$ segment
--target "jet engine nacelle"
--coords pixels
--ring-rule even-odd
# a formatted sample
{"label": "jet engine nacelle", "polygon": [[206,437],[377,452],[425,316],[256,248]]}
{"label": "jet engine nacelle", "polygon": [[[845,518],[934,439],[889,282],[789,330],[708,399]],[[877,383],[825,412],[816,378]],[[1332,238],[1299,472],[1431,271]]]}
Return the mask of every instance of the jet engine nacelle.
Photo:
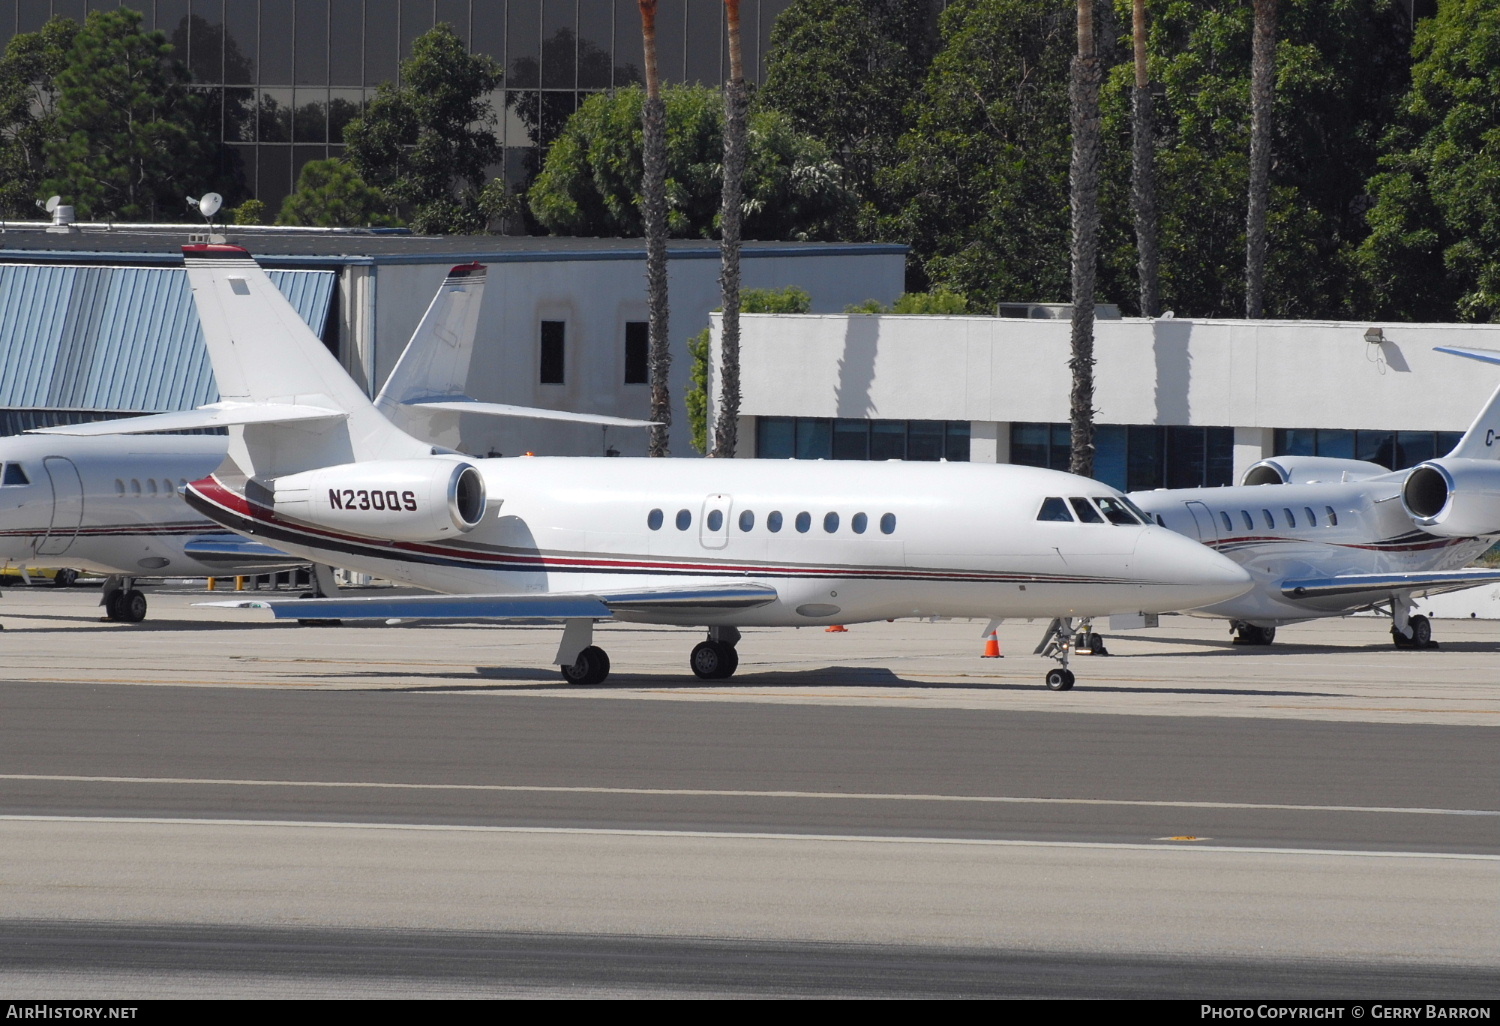
{"label": "jet engine nacelle", "polygon": [[1304,484],[1318,482],[1343,482],[1364,480],[1389,474],[1387,468],[1371,462],[1331,457],[1303,456],[1279,456],[1257,462],[1246,471],[1241,483],[1245,485],[1280,484]]}
{"label": "jet engine nacelle", "polygon": [[404,541],[435,541],[469,532],[482,521],[486,505],[486,491],[481,473],[470,463],[432,458],[361,462],[316,469],[276,479],[273,504],[277,513],[311,524],[353,534]]}
{"label": "jet engine nacelle", "polygon": [[1431,534],[1446,537],[1469,537],[1500,533],[1500,461],[1455,458],[1433,460],[1420,464],[1409,472],[1402,486],[1401,497],[1403,508],[1416,524]]}

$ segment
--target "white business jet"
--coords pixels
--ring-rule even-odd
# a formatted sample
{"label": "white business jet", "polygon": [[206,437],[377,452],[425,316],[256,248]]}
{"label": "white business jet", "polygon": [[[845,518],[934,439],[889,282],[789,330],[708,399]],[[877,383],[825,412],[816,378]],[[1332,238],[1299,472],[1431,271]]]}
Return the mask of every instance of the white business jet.
{"label": "white business jet", "polygon": [[[102,601],[108,619],[137,623],[148,613],[146,596],[134,586],[138,579],[163,576],[196,577],[262,573],[305,565],[305,559],[226,531],[183,504],[179,492],[189,483],[211,473],[223,462],[229,439],[222,435],[84,436],[37,433],[0,438],[0,563],[25,568],[61,568],[64,581],[77,569],[108,574]],[[462,412],[570,420],[614,426],[647,426],[645,421],[478,403],[462,394],[486,283],[486,268],[474,262],[450,269],[375,403],[388,417],[421,438],[446,428],[433,414]],[[315,566],[319,591],[333,591],[332,577]]]}
{"label": "white business jet", "polygon": [[[1270,645],[1279,625],[1373,609],[1389,613],[1396,647],[1433,647],[1429,619],[1413,613],[1415,598],[1500,581],[1500,572],[1468,565],[1500,538],[1500,388],[1449,454],[1396,473],[1372,462],[1324,457],[1278,456],[1249,467],[1240,486],[1196,489],[1159,489],[1130,496],[1160,524],[1200,541],[1248,569],[1256,583],[1253,589],[1230,600],[1192,611],[1195,615],[1228,618],[1240,644]],[[1500,351],[1438,346],[1438,351],[1499,364]]]}
{"label": "white business jet", "polygon": [[[194,508],[223,526],[307,558],[393,579],[442,594],[225,603],[269,607],[277,618],[565,621],[555,661],[571,683],[602,683],[610,661],[592,639],[594,623],[608,619],[706,627],[708,637],[691,652],[690,667],[700,677],[719,680],[735,672],[740,627],[825,625],[916,616],[1067,617],[1173,610],[1227,600],[1250,587],[1249,575],[1225,557],[1136,516],[1123,496],[1096,482],[1052,471],[1006,465],[523,457],[476,459],[438,450],[398,429],[358,389],[243,248],[194,244],[183,251],[223,402],[201,411],[49,430],[79,434],[229,424],[229,458],[215,474],[189,484],[185,496]],[[1064,645],[1046,684],[1063,691],[1074,684]]]}

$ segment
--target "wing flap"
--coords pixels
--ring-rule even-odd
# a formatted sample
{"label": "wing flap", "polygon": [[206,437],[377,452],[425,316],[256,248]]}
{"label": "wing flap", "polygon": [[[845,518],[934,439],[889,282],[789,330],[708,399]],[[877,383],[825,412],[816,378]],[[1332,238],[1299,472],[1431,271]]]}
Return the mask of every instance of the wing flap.
{"label": "wing flap", "polygon": [[262,423],[331,420],[347,419],[348,413],[324,407],[295,404],[268,404],[223,403],[204,406],[193,410],[35,429],[26,433],[78,436],[96,436],[190,430]]}
{"label": "wing flap", "polygon": [[1487,584],[1500,584],[1500,571],[1470,567],[1451,571],[1431,571],[1406,573],[1349,575],[1284,581],[1280,590],[1285,597],[1295,600],[1312,600],[1343,597],[1368,593],[1375,594],[1401,591],[1434,594]]}
{"label": "wing flap", "polygon": [[701,609],[718,612],[755,607],[777,600],[776,589],[764,585],[734,583],[729,585],[603,593],[562,593],[479,595],[401,595],[304,599],[258,598],[202,603],[196,605],[238,608],[269,608],[277,619],[412,619],[517,621],[584,618],[608,619],[618,612],[647,613]]}

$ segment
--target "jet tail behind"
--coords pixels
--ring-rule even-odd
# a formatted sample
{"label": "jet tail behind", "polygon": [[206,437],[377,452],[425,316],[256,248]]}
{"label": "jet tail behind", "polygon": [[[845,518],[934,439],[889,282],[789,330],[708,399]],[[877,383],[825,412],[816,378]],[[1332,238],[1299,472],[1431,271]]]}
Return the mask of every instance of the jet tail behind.
{"label": "jet tail behind", "polygon": [[[1461,458],[1487,460],[1500,460],[1500,388],[1497,388],[1477,417],[1452,451],[1445,455],[1449,458]],[[1439,346],[1436,351],[1494,364],[1500,364],[1500,351],[1466,347]]]}
{"label": "jet tail behind", "polygon": [[221,396],[226,403],[330,408],[347,413],[347,418],[304,421],[275,421],[231,427],[230,458],[248,478],[270,479],[319,467],[378,459],[398,459],[428,454],[430,447],[397,428],[378,411],[245,249],[232,245],[196,244],[183,247],[188,276]]}

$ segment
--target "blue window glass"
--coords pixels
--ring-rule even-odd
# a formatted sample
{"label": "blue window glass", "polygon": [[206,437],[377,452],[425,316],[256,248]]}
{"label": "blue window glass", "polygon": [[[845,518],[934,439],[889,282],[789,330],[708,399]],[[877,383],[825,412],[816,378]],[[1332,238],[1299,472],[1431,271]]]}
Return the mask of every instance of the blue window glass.
{"label": "blue window glass", "polygon": [[722,511],[716,509],[709,512],[706,522],[706,527],[709,532],[718,532],[724,527],[724,517]]}
{"label": "blue window glass", "polygon": [[789,459],[795,455],[795,422],[793,418],[785,417],[763,417],[756,420],[756,453],[758,458],[769,459]]}
{"label": "blue window glass", "polygon": [[739,527],[742,532],[749,532],[753,529],[755,521],[755,515],[753,511],[745,510],[739,516]]}
{"label": "blue window glass", "polygon": [[1044,500],[1037,517],[1037,521],[1060,522],[1072,522],[1074,518],[1068,509],[1067,505],[1061,497],[1049,497]]}
{"label": "blue window glass", "polygon": [[795,519],[795,524],[796,530],[800,533],[806,533],[810,530],[811,518],[809,512],[799,512]]}
{"label": "blue window glass", "polygon": [[896,516],[892,513],[887,513],[881,516],[880,527],[882,533],[888,535],[893,534],[896,528],[897,523]]}
{"label": "blue window glass", "polygon": [[677,529],[681,531],[685,531],[690,527],[692,519],[690,511],[686,509],[682,509],[677,513],[675,521]]}
{"label": "blue window glass", "polygon": [[865,513],[861,512],[855,514],[851,519],[851,528],[855,534],[863,534],[867,529],[868,519]]}
{"label": "blue window glass", "polygon": [[767,515],[766,522],[766,527],[769,532],[774,533],[778,533],[781,529],[783,525],[783,517],[780,511],[772,511]]}
{"label": "blue window glass", "polygon": [[839,515],[835,512],[827,512],[823,519],[823,528],[826,533],[834,533],[838,530],[840,519]]}
{"label": "blue window glass", "polygon": [[658,508],[650,511],[647,518],[648,528],[653,531],[659,530],[662,527],[664,519],[663,511]]}

